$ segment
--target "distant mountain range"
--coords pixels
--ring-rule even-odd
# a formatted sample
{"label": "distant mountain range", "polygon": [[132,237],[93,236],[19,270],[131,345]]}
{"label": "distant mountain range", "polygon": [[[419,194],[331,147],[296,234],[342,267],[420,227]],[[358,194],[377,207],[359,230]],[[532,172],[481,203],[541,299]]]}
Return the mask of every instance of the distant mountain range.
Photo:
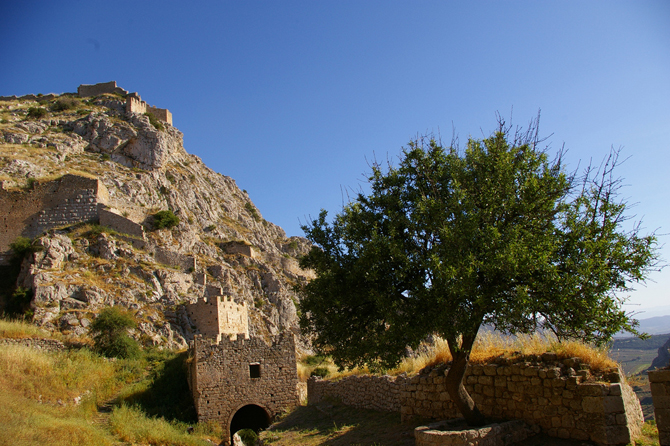
{"label": "distant mountain range", "polygon": [[[662,334],[666,334],[670,333],[670,315],[664,315],[666,316],[661,316],[644,319],[639,319],[639,331],[653,335]],[[631,337],[631,334],[626,332],[621,332],[614,336],[617,338],[624,338]]]}

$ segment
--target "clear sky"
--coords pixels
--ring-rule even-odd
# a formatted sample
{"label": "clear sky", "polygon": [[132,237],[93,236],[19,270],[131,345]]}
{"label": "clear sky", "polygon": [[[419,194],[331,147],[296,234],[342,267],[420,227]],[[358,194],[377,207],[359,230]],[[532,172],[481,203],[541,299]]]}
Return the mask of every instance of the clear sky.
{"label": "clear sky", "polygon": [[[570,168],[601,160],[612,146],[621,148],[628,159],[618,172],[629,185],[624,192],[647,231],[670,232],[670,1],[374,1],[370,0],[306,1],[38,1],[24,0],[0,4],[0,95],[75,92],[78,85],[116,80],[121,87],[139,93],[146,102],[173,112],[174,125],[184,133],[186,150],[201,157],[209,167],[232,178],[245,189],[266,219],[283,227],[289,235],[303,235],[299,225],[324,208],[332,215],[340,209],[347,190],[360,188],[370,160],[396,157],[411,138],[431,131],[450,141],[453,128],[461,139],[487,136],[496,126],[495,112],[523,126],[541,110],[540,130],[554,151],[565,145]],[[641,318],[670,314],[670,270],[651,275],[655,282],[632,293],[630,311],[642,311]],[[663,257],[670,261],[670,247],[663,248]],[[661,236],[661,242],[667,244],[670,236]]]}

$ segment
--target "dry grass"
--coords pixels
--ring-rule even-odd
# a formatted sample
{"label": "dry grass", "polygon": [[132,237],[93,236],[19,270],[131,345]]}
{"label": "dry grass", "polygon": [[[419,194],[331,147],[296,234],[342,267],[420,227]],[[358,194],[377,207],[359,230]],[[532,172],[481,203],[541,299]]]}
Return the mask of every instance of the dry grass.
{"label": "dry grass", "polygon": [[[166,445],[187,446],[210,445],[213,444],[188,433],[186,423],[172,423],[160,418],[150,418],[137,408],[122,405],[114,410],[110,418],[110,429],[114,435],[124,442],[135,444],[158,446]],[[193,432],[197,434],[202,432]]]}
{"label": "dry grass", "polygon": [[169,422],[162,419],[149,417],[140,409],[123,405],[116,407],[109,417],[109,423],[101,423],[97,406],[119,395],[136,391],[139,385],[150,386],[147,375],[149,368],[159,366],[146,360],[124,360],[110,361],[94,354],[86,349],[64,352],[45,352],[21,346],[0,346],[0,416],[1,422],[0,446],[11,445],[114,445],[121,441],[136,444],[191,446],[209,444],[207,438],[215,440],[217,445],[221,438],[220,428],[210,425],[198,425],[193,434],[187,434],[187,424],[180,422]]}
{"label": "dry grass", "polygon": [[[514,359],[537,356],[547,352],[552,352],[556,354],[558,359],[579,358],[582,362],[590,365],[591,371],[597,373],[617,367],[617,363],[609,357],[606,348],[599,348],[577,341],[568,341],[558,342],[555,337],[540,334],[511,336],[490,332],[481,333],[477,338],[470,359],[471,364],[482,364],[487,363],[496,358],[503,357]],[[395,368],[385,372],[390,375],[398,375],[404,373],[411,375],[417,374],[423,368],[449,362],[452,358],[447,342],[437,336],[432,343],[424,343],[416,350],[420,353],[405,359]],[[301,380],[307,380],[314,369],[320,366],[329,370],[328,378],[336,379],[352,375],[370,374],[368,368],[339,371],[332,361],[329,359],[318,365],[309,365],[300,361],[298,365],[298,373]]]}
{"label": "dry grass", "polygon": [[0,319],[0,338],[24,339],[25,338],[56,338],[58,337],[30,323],[20,320],[10,320]]}

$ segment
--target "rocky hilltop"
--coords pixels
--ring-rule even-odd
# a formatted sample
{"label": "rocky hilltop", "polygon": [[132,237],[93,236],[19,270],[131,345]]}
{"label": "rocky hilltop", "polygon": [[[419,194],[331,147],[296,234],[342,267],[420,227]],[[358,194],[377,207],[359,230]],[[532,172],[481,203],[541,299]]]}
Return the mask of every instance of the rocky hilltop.
{"label": "rocky hilltop", "polygon": [[[32,237],[35,252],[25,259],[16,285],[27,290],[34,322],[50,330],[58,330],[69,336],[86,338],[89,325],[102,308],[113,305],[133,310],[139,325],[133,336],[147,344],[183,348],[199,329],[190,321],[183,305],[211,296],[226,295],[248,304],[250,333],[257,336],[269,336],[289,329],[297,333],[296,297],[291,285],[310,278],[310,272],[299,269],[297,258],[310,249],[307,240],[297,237],[287,238],[283,229],[265,220],[244,190],[240,190],[233,179],[210,170],[197,156],[185,152],[182,132],[153,115],[128,111],[126,94],[119,88],[114,92],[82,97],[77,94],[0,98],[0,180],[4,218],[4,238],[18,229]],[[50,183],[62,187],[71,178],[99,180],[100,212],[126,223],[106,228],[100,213],[84,222],[69,222],[31,235],[28,220],[43,222],[47,209],[20,219],[16,215],[23,202],[35,205],[39,192],[43,203]],[[158,211],[171,211],[178,219],[177,226],[156,230],[155,216]],[[81,193],[60,207],[88,198]]]}

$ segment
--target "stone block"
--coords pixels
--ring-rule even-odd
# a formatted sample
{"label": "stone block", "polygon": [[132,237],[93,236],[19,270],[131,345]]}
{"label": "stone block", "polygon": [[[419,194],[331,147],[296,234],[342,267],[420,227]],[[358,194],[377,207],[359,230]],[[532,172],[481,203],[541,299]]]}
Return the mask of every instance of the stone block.
{"label": "stone block", "polygon": [[666,384],[659,382],[652,382],[651,384],[650,382],[651,391],[654,396],[658,395],[659,396],[664,396],[668,395],[668,386],[666,386]]}
{"label": "stone block", "polygon": [[658,409],[670,409],[670,396],[667,395],[663,396],[657,396],[656,394],[652,394],[653,402],[654,407]]}
{"label": "stone block", "polygon": [[587,396],[583,398],[581,406],[584,412],[589,413],[603,413],[603,402],[602,397]]}
{"label": "stone block", "polygon": [[654,370],[648,372],[648,376],[650,383],[661,382],[670,382],[670,369],[665,369],[661,370]]}

